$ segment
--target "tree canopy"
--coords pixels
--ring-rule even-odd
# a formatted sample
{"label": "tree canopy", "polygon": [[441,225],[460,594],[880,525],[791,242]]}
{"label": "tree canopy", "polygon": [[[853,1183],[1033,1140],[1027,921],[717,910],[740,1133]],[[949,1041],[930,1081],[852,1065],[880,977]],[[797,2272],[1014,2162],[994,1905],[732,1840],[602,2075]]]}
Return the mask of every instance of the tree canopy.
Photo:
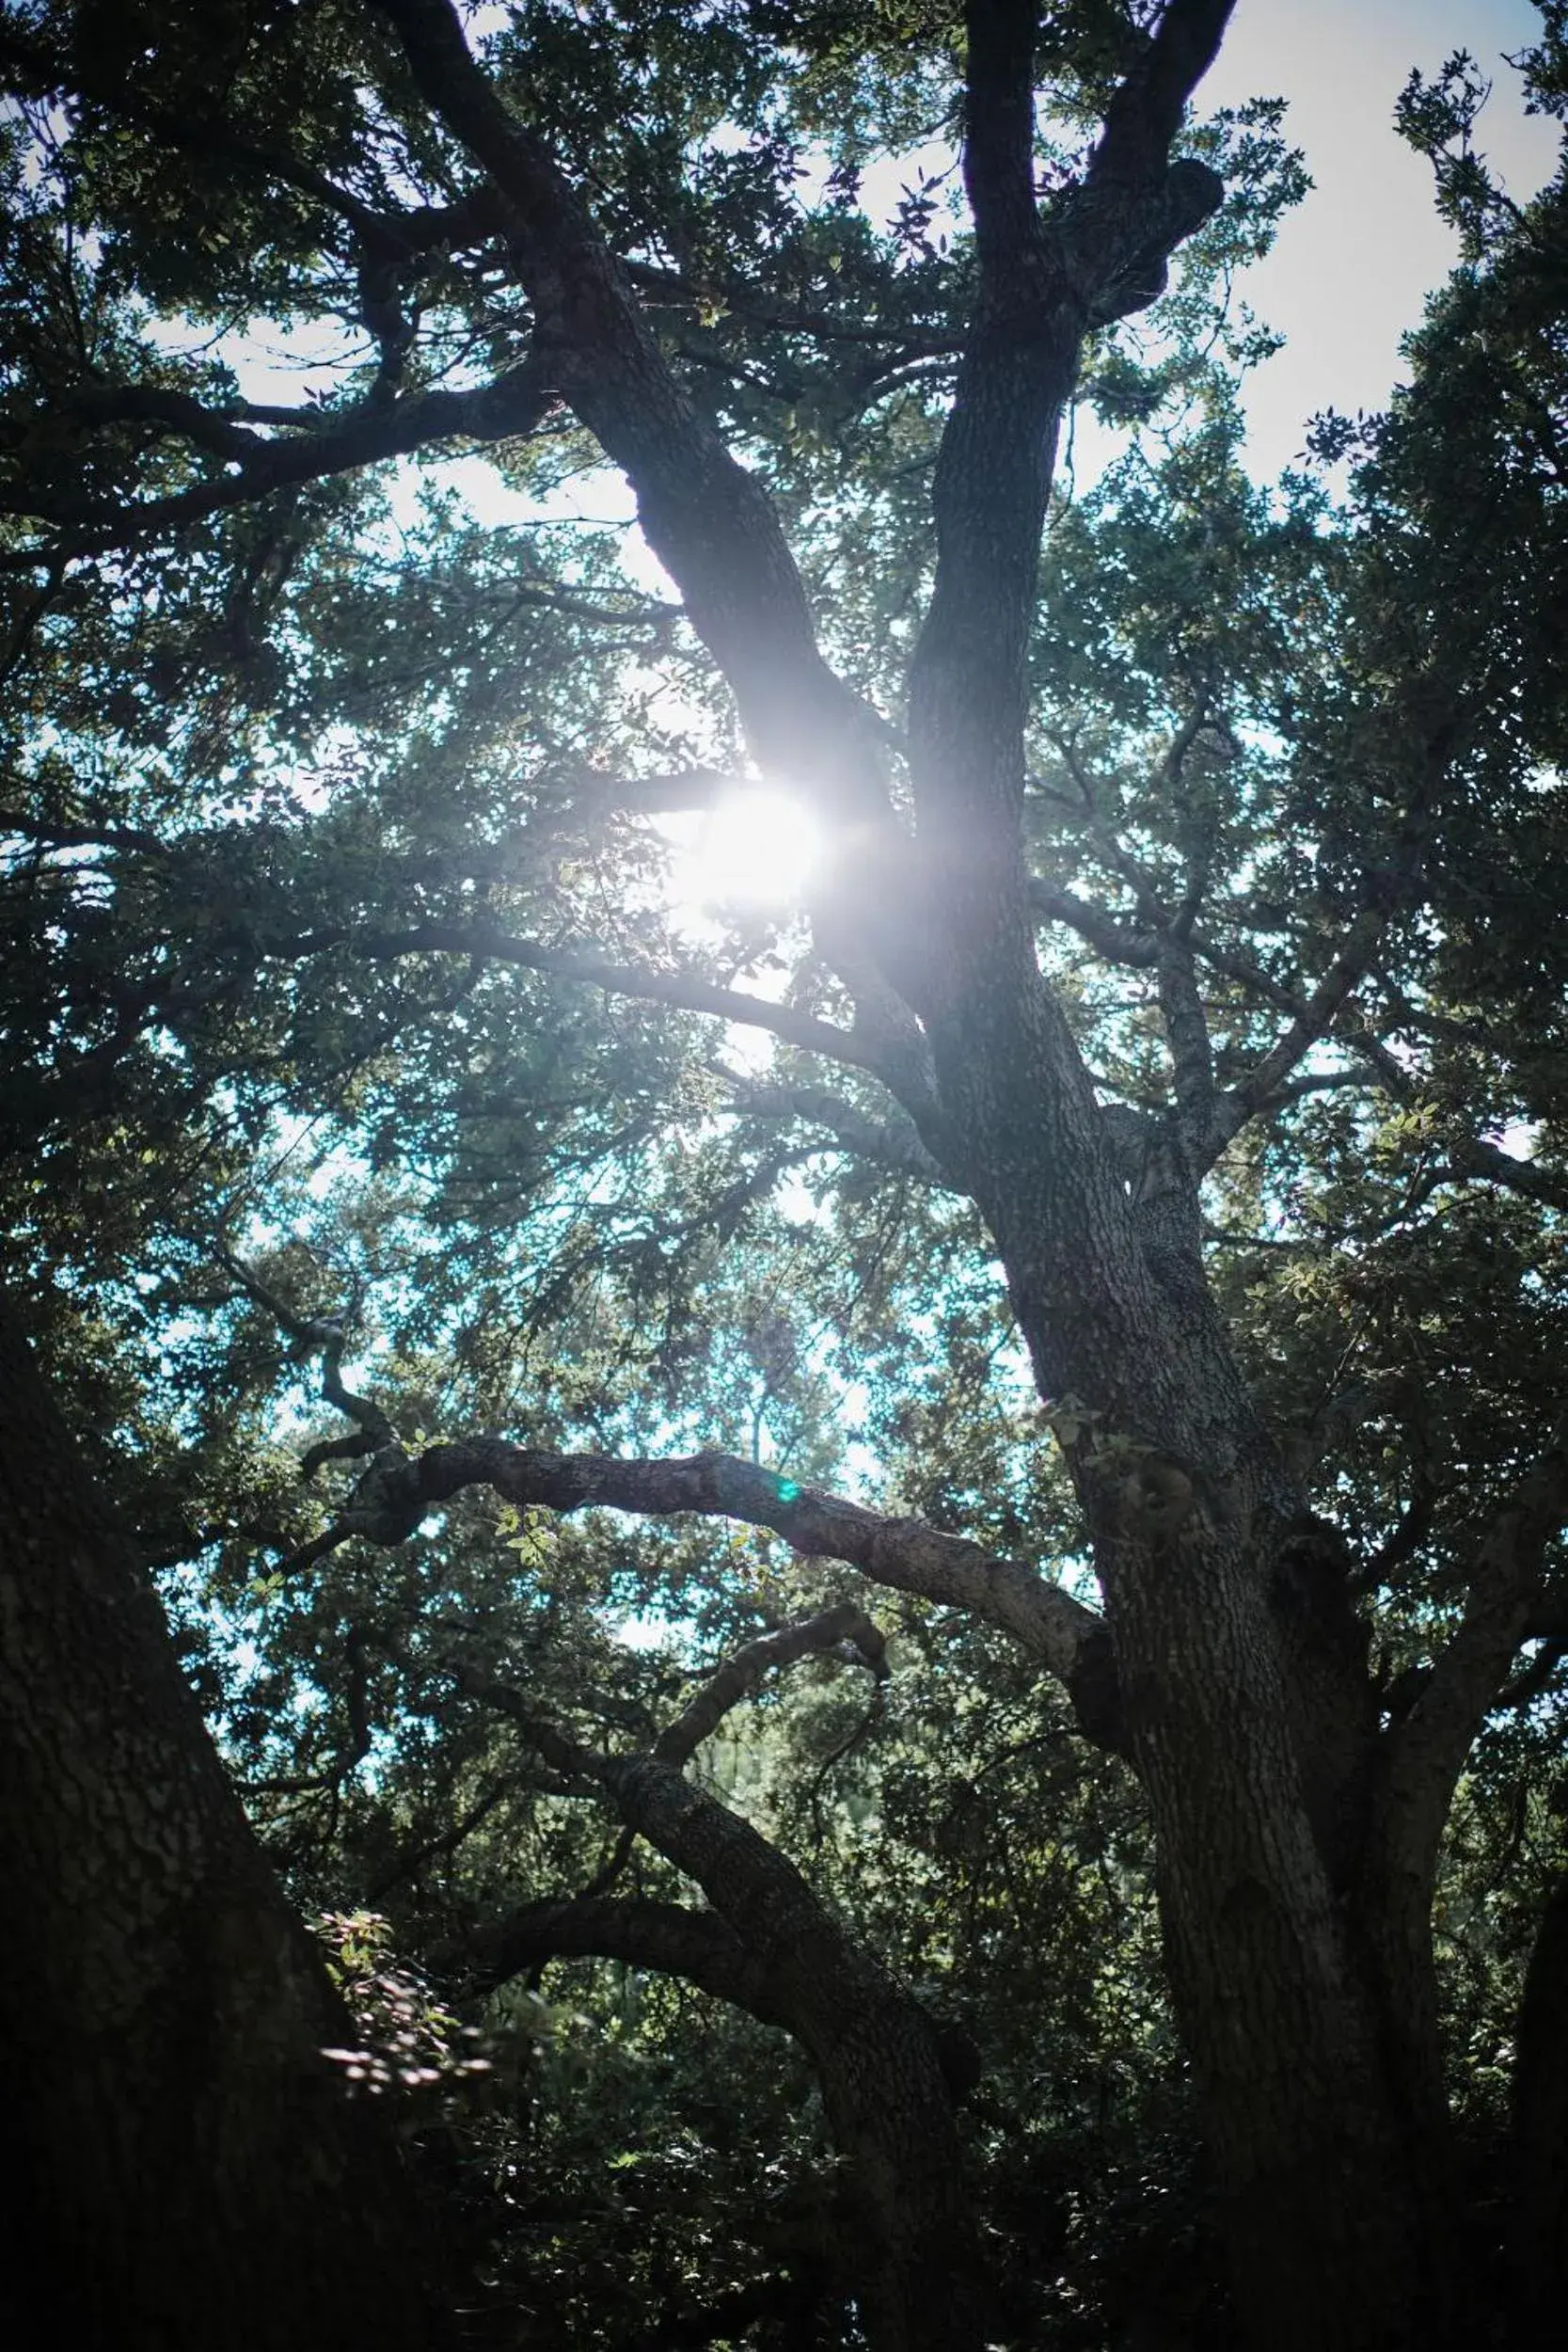
{"label": "tree canopy", "polygon": [[[176,2042],[184,1971],[215,1999],[213,2047],[320,2072],[299,2122],[325,2179],[411,2180],[444,2248],[459,2340],[542,2347],[1419,2346],[1550,2340],[1568,2278],[1567,1406],[1568,747],[1568,168],[1524,199],[1488,170],[1476,61],[1412,72],[1392,128],[1426,156],[1459,247],[1382,415],[1323,418],[1281,481],[1248,471],[1241,388],[1275,347],[1244,278],[1307,183],[1282,96],[1205,110],[1227,0],[815,1],[8,0],[0,10],[0,675],[7,1296],[65,1422],[19,1411],[0,1543],[46,1634],[0,1635],[0,1688],[41,1790],[92,1752],[200,1820],[147,1906],[198,1924],[156,1961]],[[8,1876],[35,1925],[11,2007],[55,1975],[46,2040],[132,2095],[166,2039],[88,2029],[93,1945],[67,1845],[20,1796],[0,1800]],[[297,2343],[298,2314],[214,2316],[238,2189],[189,2262],[187,2312],[128,2282],[126,2344]],[[351,2013],[278,1910],[139,1599],[150,1576],[230,1781]],[[1532,108],[1568,117],[1568,11],[1552,0],[1520,70]],[[118,1543],[102,1631],[32,1579]],[[64,2177],[92,2103],[72,2090],[43,2136]],[[344,2204],[351,2281],[391,2259]],[[245,1885],[245,1996],[221,1993]]]}

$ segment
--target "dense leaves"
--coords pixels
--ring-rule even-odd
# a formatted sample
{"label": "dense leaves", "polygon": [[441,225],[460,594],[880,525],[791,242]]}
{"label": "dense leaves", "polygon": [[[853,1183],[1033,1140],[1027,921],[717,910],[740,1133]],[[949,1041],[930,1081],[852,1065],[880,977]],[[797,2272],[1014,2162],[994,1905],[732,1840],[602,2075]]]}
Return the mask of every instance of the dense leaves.
{"label": "dense leaves", "polygon": [[[648,1773],[725,1661],[852,1603],[880,1629],[828,1638],[716,1700],[689,1784],[843,1933],[847,1983],[908,2000],[954,2093],[988,2267],[985,2341],[1067,2345],[1226,2341],[1225,2161],[1209,2147],[1156,1915],[1157,1775],[1123,1656],[1112,1703],[986,1595],[1042,1585],[1086,1650],[1141,1544],[1160,1576],[1196,1492],[1211,1522],[1240,1477],[1188,1458],[1131,1377],[1038,1393],[1076,1344],[989,1186],[950,1004],[1001,970],[973,910],[1007,899],[964,864],[999,795],[930,817],[937,508],[999,296],[986,258],[985,99],[975,60],[1002,9],[618,4],[477,10],[467,27],[499,103],[479,133],[419,43],[432,10],[323,2],[11,6],[1,16],[6,243],[0,252],[6,1274],[65,1402],[159,1580],[186,1669],[255,1821],[300,1906],[326,1918],[366,2046],[348,2071],[412,2093],[405,2129],[481,2286],[477,2337],[526,2344],[847,2345],[882,2327],[858,2112],[779,1986],[756,1985],[721,1937],[699,1967],[672,1914],[746,1939],[688,1851],[659,1841],[628,1759]],[[1541,1571],[1476,1698],[1439,1806],[1433,1938],[1447,2086],[1460,2119],[1463,2259],[1501,2313],[1527,2255],[1507,2239],[1516,2015],[1538,1925],[1566,1867],[1560,1497],[1518,1501],[1560,1448],[1567,1336],[1563,453],[1568,444],[1568,176],[1524,202],[1500,190],[1473,151],[1477,71],[1411,82],[1399,126],[1433,166],[1463,262],[1410,346],[1387,415],[1314,427],[1315,463],[1276,485],[1246,470],[1236,385],[1273,347],[1230,281],[1306,185],[1280,103],[1193,114],[1176,135],[1187,188],[1229,195],[1145,251],[1101,201],[1109,285],[1077,298],[1082,480],[1057,477],[1018,651],[1030,691],[1010,818],[1064,1048],[1082,1057],[1109,1193],[1173,1330],[1220,1327],[1272,1470],[1257,1538],[1293,1672],[1384,1740],[1344,1823],[1316,1820],[1336,1901],[1367,1896],[1389,1762],[1436,1671],[1470,1642],[1478,1563],[1537,1524]],[[736,1456],[776,1483],[781,1505],[819,1489],[980,1547],[971,1581],[804,1549],[755,1515],[563,1503],[535,1458]],[[1091,5],[1032,15],[1034,199],[1070,256],[1105,116],[1157,85],[1170,24],[1202,10]],[[795,893],[698,905],[689,872],[726,780],[759,762],[815,803],[825,847]],[[548,238],[494,157],[548,154],[636,302],[645,405],[621,421]],[[842,682],[733,617],[779,585],[772,542],[721,573],[734,502],[766,491]],[[1560,112],[1561,11],[1526,65],[1534,103]],[[503,1447],[456,1486],[420,1482],[443,1445]],[[998,1112],[999,1165],[1027,1165],[1028,1106]],[[600,1904],[598,1942],[540,1907]],[[699,522],[670,531],[682,463]],[[744,463],[744,494],[717,467],[715,435]]]}

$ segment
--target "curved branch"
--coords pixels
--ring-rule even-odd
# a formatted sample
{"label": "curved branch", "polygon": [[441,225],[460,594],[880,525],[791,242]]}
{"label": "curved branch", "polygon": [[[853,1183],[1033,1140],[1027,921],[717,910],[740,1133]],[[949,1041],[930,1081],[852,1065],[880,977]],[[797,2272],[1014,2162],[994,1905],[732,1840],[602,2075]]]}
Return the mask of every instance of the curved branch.
{"label": "curved branch", "polygon": [[1131,968],[1151,968],[1160,957],[1160,933],[1150,930],[1135,930],[1119,918],[1066,888],[1056,888],[1037,876],[1028,878],[1027,896],[1032,913],[1039,919],[1070,928],[1107,961]]}
{"label": "curved branch", "polygon": [[1379,1832],[1393,1865],[1389,1879],[1406,1877],[1424,1887],[1430,1883],[1452,1793],[1480,1724],[1497,1698],[1520,1643],[1529,1632],[1546,1548],[1568,1522],[1568,1420],[1564,1414],[1539,1460],[1493,1518],[1477,1549],[1462,1619],[1411,1711],[1390,1728]]}
{"label": "curved branch", "polygon": [[539,1963],[557,1959],[595,1957],[619,1961],[634,1968],[674,1975],[742,2009],[767,2025],[789,2027],[766,1964],[717,1914],[643,1899],[581,1896],[524,1904],[465,1940],[461,1952],[442,1956],[449,1964],[464,1964],[469,1990],[487,1993]]}
{"label": "curved branch", "polygon": [[1013,1636],[1068,1686],[1086,1735],[1115,1746],[1118,1718],[1102,1620],[1071,1595],[1023,1565],[992,1555],[966,1538],[942,1533],[916,1519],[889,1517],[785,1481],[749,1461],[711,1453],[683,1458],[655,1459],[537,1452],[488,1437],[435,1446],[392,1472],[379,1470],[374,1515],[343,1514],[339,1540],[356,1533],[381,1544],[406,1540],[434,1505],[472,1486],[486,1485],[519,1507],[541,1506],[560,1512],[604,1506],[656,1518],[689,1514],[728,1518],[774,1531],[804,1557],[835,1559],[859,1569],[873,1581],[945,1605],[966,1609]]}
{"label": "curved branch", "polygon": [[878,1626],[854,1603],[845,1602],[757,1639],[728,1658],[656,1742],[654,1753],[660,1760],[681,1766],[691,1759],[698,1746],[715,1731],[725,1716],[756,1688],[767,1674],[812,1653],[849,1646],[880,1680],[886,1674],[885,1641]]}
{"label": "curved branch", "polygon": [[[217,1252],[219,1261],[255,1302],[263,1307],[284,1331],[298,1342],[320,1353],[322,1364],[322,1391],[325,1401],[356,1423],[360,1438],[346,1442],[356,1454],[399,1447],[396,1428],[377,1404],[350,1392],[341,1379],[341,1366],[348,1337],[343,1322],[336,1318],[304,1317],[283,1301],[235,1254],[224,1247]],[[313,1447],[314,1466],[326,1456]]]}
{"label": "curved branch", "polygon": [[471,53],[451,0],[372,0],[395,29],[414,81],[437,120],[484,170],[501,201],[512,260],[561,360],[560,389],[636,491],[641,522],[651,547],[680,588],[690,620],[733,690],[758,760],[880,832],[895,826],[881,771],[879,727],[857,695],[830,668],[818,649],[805,589],[768,492],[731,454],[717,428],[693,405],[672,373],[623,266],[543,140],[510,110]]}
{"label": "curved branch", "polygon": [[342,945],[372,960],[388,960],[418,953],[451,953],[505,962],[578,981],[618,993],[767,1030],[785,1042],[879,1075],[879,1062],[870,1049],[855,1035],[801,1011],[712,983],[695,975],[664,972],[619,962],[592,949],[556,948],[478,925],[430,923],[390,932],[324,931],[307,936],[290,952],[304,955]]}
{"label": "curved branch", "polygon": [[969,1608],[1016,1637],[1065,1678],[1070,1678],[1101,1622],[1062,1588],[1019,1564],[998,1558],[965,1538],[942,1533],[917,1519],[887,1517],[852,1502],[800,1487],[740,1458],[710,1453],[670,1461],[538,1454],[482,1439],[476,1446],[436,1449],[429,1460],[441,1486],[454,1473],[466,1485],[476,1471],[512,1500],[537,1501],[570,1510],[594,1502],[660,1515],[694,1511],[771,1528],[803,1556],[835,1558],[863,1570],[872,1581],[951,1606]]}

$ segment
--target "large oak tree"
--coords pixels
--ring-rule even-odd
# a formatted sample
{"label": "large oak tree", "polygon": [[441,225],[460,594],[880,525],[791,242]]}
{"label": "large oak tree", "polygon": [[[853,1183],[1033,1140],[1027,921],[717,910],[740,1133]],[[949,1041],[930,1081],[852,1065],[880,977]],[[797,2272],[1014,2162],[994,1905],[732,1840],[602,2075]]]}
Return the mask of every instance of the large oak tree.
{"label": "large oak tree", "polygon": [[[1228,4],[484,11],[468,28],[448,1],[12,7],[0,19],[13,98],[5,314],[7,674],[13,698],[3,822],[18,933],[14,1268],[64,1284],[28,1312],[81,1426],[110,1429],[104,1341],[88,1298],[126,1347],[158,1305],[226,1333],[237,1394],[276,1388],[279,1335],[325,1366],[343,1485],[331,1516],[274,1573],[329,1581],[355,1546],[404,1554],[457,1499],[740,1522],[876,1587],[966,1613],[1069,1702],[1078,1737],[1131,1772],[1152,1830],[1168,1990],[1195,2081],[1245,2340],[1260,2346],[1434,2344],[1472,2328],[1486,2234],[1453,2144],[1433,1919],[1455,1807],[1505,1722],[1524,1753],[1519,1796],[1542,1852],[1541,1761],[1568,1644],[1560,1359],[1563,955],[1544,875],[1561,844],[1564,183],[1513,205],[1487,177],[1469,138],[1480,91],[1464,64],[1405,94],[1466,264],[1414,348],[1412,383],[1387,419],[1318,430],[1355,484],[1337,508],[1305,474],[1267,495],[1241,470],[1232,372],[1267,339],[1223,301],[1230,271],[1263,246],[1297,172],[1269,104],[1204,123]],[[538,1901],[496,1930],[491,1970],[598,1950],[704,1982],[808,2051],[857,2183],[858,2296],[884,2347],[979,2341],[940,2038],[791,1865],[684,1775],[697,1747],[767,1666],[877,1634],[857,1605],[770,1630],[648,1736],[601,1747],[430,1596],[377,1597],[342,1689],[352,1737],[336,1781],[370,1753],[372,1696],[454,1683],[558,1786],[594,1794],[708,1899]],[[958,1365],[960,1264],[1000,1268],[988,1360],[1012,1345],[1033,1378],[1037,1416],[1013,1418],[1026,1510],[916,1396],[904,1424],[906,1491],[940,1458],[927,1517],[838,1500],[798,1475],[663,1443],[723,1380],[698,1376],[702,1341],[679,1252],[632,1207],[681,1187],[684,1229],[742,1253],[759,1203],[809,1169],[819,1220],[867,1249],[877,1215],[898,1230],[905,1298],[923,1265]],[[605,1302],[663,1317],[659,1401],[583,1444],[586,1389],[553,1408],[562,1442],[398,1418],[342,1385],[343,1304],[274,1224],[258,1274],[241,1232],[269,1152],[330,1116],[357,1164],[443,1247],[389,1284],[394,1320],[468,1351],[450,1395],[504,1399],[501,1295],[482,1204],[511,1185],[529,1280],[588,1366]],[[711,804],[743,768],[815,811],[824,851],[805,924],[693,942],[660,901],[652,818]],[[1510,2273],[1544,2323],[1561,2289],[1564,2125],[1560,1893],[1546,1907],[1519,2024]],[[212,1464],[108,1460],[152,1550],[194,1556],[216,1525]],[[7,1867],[40,1934],[67,1939],[64,1817],[6,1813]],[[571,519],[567,490],[587,468],[628,484],[655,573]],[[1070,416],[1129,437],[1092,489],[1052,501]],[[887,202],[867,193],[879,160],[945,133],[962,158]],[[320,382],[301,399],[259,397],[258,354],[290,330]],[[1537,104],[1560,112],[1563,27],[1556,8],[1529,69]],[[750,1339],[766,1394],[800,1379],[775,1317]],[[713,1023],[771,1039],[773,1063],[716,1059]],[[896,1352],[861,1375],[891,1432]],[[495,469],[489,514],[456,459]]]}

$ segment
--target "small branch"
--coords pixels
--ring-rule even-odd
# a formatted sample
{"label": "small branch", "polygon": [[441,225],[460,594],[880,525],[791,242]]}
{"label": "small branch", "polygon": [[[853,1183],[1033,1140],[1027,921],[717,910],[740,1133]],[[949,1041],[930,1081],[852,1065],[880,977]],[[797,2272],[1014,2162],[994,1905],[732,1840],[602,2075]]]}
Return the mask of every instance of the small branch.
{"label": "small branch", "polygon": [[1328,1033],[1338,1014],[1373,964],[1390,918],[1386,907],[1368,907],[1354,919],[1328,970],[1288,1029],[1247,1075],[1222,1100],[1221,1138],[1227,1141],[1269,1101],[1307,1054]]}
{"label": "small branch", "polygon": [[1514,1710],[1527,1707],[1547,1691],[1568,1654],[1568,1639],[1560,1638],[1544,1641],[1530,1663],[1506,1684],[1497,1695],[1497,1706]]}
{"label": "small branch", "polygon": [[348,1339],[343,1324],[335,1318],[302,1317],[273,1292],[245,1263],[227,1248],[219,1248],[218,1260],[254,1301],[263,1307],[291,1337],[322,1355],[322,1393],[326,1402],[358,1425],[359,1440],[348,1442],[356,1453],[399,1447],[396,1429],[376,1403],[352,1394],[341,1380],[341,1364]]}
{"label": "small branch", "polygon": [[491,1782],[452,1825],[434,1836],[407,1843],[378,1873],[366,1890],[371,1905],[380,1902],[393,1888],[410,1879],[430,1861],[439,1857],[450,1861],[459,1846],[497,1809],[512,1790],[510,1778]]}
{"label": "small branch", "polygon": [[590,1783],[610,1789],[616,1776],[616,1761],[602,1752],[585,1747],[535,1709],[521,1692],[477,1664],[462,1660],[443,1661],[442,1669],[464,1692],[507,1717],[539,1756],[568,1783]]}
{"label": "small branch", "polygon": [[173,846],[153,834],[137,828],[110,825],[81,825],[34,818],[16,809],[0,808],[0,840],[12,836],[42,849],[104,848],[165,859],[175,853]]}
{"label": "small branch", "polygon": [[651,297],[662,297],[664,306],[688,306],[702,315],[720,310],[724,317],[800,334],[810,340],[871,347],[885,356],[888,367],[956,357],[961,346],[958,338],[946,331],[911,323],[882,326],[842,318],[800,306],[768,301],[750,287],[711,278],[699,281],[685,274],[629,259],[624,264],[628,280]]}
{"label": "small branch", "polygon": [[880,1679],[886,1673],[884,1637],[871,1619],[855,1604],[845,1601],[811,1618],[788,1625],[750,1644],[726,1661],[656,1742],[654,1753],[663,1762],[680,1766],[689,1761],[700,1744],[715,1731],[726,1714],[759,1685],[765,1676],[806,1655],[848,1646]]}
{"label": "small branch", "polygon": [[439,245],[455,246],[479,234],[494,234],[498,223],[473,202],[389,214],[378,212],[298,156],[247,137],[233,120],[129,101],[121,73],[99,70],[80,43],[69,56],[11,23],[0,28],[0,58],[39,94],[75,91],[113,109],[118,118],[184,151],[219,162],[227,171],[280,183],[316,199],[353,229],[362,246],[373,256],[413,259]]}
{"label": "small branch", "polygon": [[1388,1584],[1397,1572],[1414,1559],[1430,1535],[1434,1524],[1440,1489],[1428,1474],[1420,1473],[1414,1481],[1410,1498],[1393,1530],[1376,1553],[1372,1555],[1354,1581],[1357,1589],[1373,1592]]}
{"label": "small branch", "polygon": [[617,1836],[612,1849],[605,1863],[580,1893],[585,1899],[606,1895],[626,1867],[635,1845],[635,1831],[625,1825]]}
{"label": "small branch", "polygon": [[1553,1208],[1568,1211],[1568,1182],[1529,1161],[1521,1160],[1481,1138],[1466,1138],[1448,1146],[1450,1166],[1448,1172],[1455,1179],[1474,1178],[1493,1183]]}
{"label": "small branch", "polygon": [[1545,1549],[1568,1518],[1568,1417],[1565,1413],[1538,1462],[1494,1517],[1476,1551],[1461,1624],[1439,1657],[1417,1704],[1401,1723],[1390,1727],[1384,1801],[1385,1835],[1392,1861],[1420,1883],[1429,1884],[1453,1789],[1481,1723],[1504,1684],[1507,1670],[1532,1621]]}
{"label": "small branch", "polygon": [[[366,405],[336,417],[299,411],[299,434],[284,440],[244,436],[249,453],[230,453],[232,470],[163,498],[110,503],[64,498],[46,503],[28,494],[24,475],[10,491],[0,491],[0,511],[53,523],[61,532],[61,546],[71,557],[106,549],[152,532],[164,532],[277,491],[455,438],[488,443],[531,433],[542,422],[556,397],[549,372],[531,358],[483,388],[466,392],[437,389],[412,394],[389,406]],[[163,401],[173,424],[175,412],[194,410],[205,420],[204,437],[240,430],[177,394]],[[0,569],[25,568],[50,557],[55,549],[34,547],[0,555]],[[122,394],[150,406],[154,397],[148,388],[125,387]]]}
{"label": "small branch", "polygon": [[1058,923],[1074,930],[1107,961],[1132,968],[1150,968],[1157,963],[1160,954],[1160,936],[1154,930],[1134,930],[1114,915],[1065,889],[1055,888],[1037,877],[1030,877],[1028,887],[1029,903],[1034,913],[1043,920]]}
{"label": "small branch", "polygon": [[1077,813],[1085,819],[1100,851],[1134,897],[1140,917],[1146,928],[1158,932],[1167,928],[1171,919],[1156,883],[1142,863],[1126,848],[1101,810],[1094,780],[1070,735],[1055,738],[1055,747],[1079,794]]}
{"label": "small branch", "polygon": [[666,973],[616,961],[591,949],[551,947],[479,925],[431,923],[394,932],[324,931],[305,937],[292,952],[306,955],[341,945],[372,960],[390,960],[420,953],[450,953],[512,964],[599,987],[617,993],[767,1030],[785,1042],[879,1075],[877,1058],[850,1033],[799,1010],[719,986],[692,974]]}
{"label": "small branch", "polygon": [[820,1126],[847,1153],[933,1187],[948,1187],[951,1180],[920,1138],[911,1121],[897,1118],[879,1121],[828,1089],[758,1085],[722,1069],[720,1073],[734,1091],[736,1109],[750,1116],[772,1120],[798,1120]]}

